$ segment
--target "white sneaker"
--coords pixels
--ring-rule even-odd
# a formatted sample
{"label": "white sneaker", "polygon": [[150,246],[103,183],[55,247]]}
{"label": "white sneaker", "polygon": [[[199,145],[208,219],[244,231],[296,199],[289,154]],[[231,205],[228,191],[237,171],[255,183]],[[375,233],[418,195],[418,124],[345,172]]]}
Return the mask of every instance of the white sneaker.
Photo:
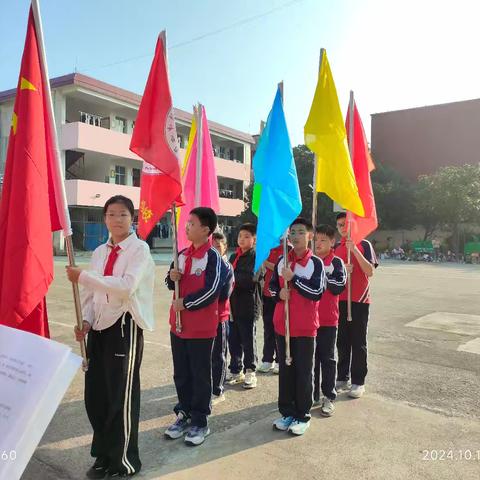
{"label": "white sneaker", "polygon": [[236,374],[232,374],[230,379],[227,383],[230,385],[234,385],[243,383],[245,379],[245,374],[242,372]]}
{"label": "white sneaker", "polygon": [[253,370],[247,369],[245,376],[245,378],[243,388],[247,389],[251,389],[256,387],[257,385],[257,379],[256,374]]}
{"label": "white sneaker", "polygon": [[348,380],[346,381],[337,381],[336,384],[336,388],[337,392],[342,390],[346,390],[349,388],[349,384]]}
{"label": "white sneaker", "polygon": [[333,415],[335,408],[334,404],[329,398],[325,397],[323,400],[322,406],[321,407],[320,412],[322,416],[329,417]]}
{"label": "white sneaker", "polygon": [[297,420],[293,420],[293,421],[288,428],[288,431],[295,435],[303,435],[309,427],[310,425],[310,421],[305,422],[301,422]]}
{"label": "white sneaker", "polygon": [[269,362],[262,362],[262,363],[257,369],[258,372],[263,373],[268,373],[272,371],[273,369],[273,364]]}
{"label": "white sneaker", "polygon": [[276,419],[273,423],[273,427],[278,430],[283,431],[287,431],[294,419],[294,418],[290,416],[288,417],[282,417],[278,419]]}
{"label": "white sneaker", "polygon": [[348,396],[352,398],[360,398],[365,392],[365,387],[364,385],[360,385],[352,384],[351,388],[348,393]]}
{"label": "white sneaker", "polygon": [[279,372],[279,363],[275,362],[273,366],[273,371],[272,369],[273,374],[277,374],[278,376]]}
{"label": "white sneaker", "polygon": [[222,392],[222,394],[218,395],[213,394],[212,396],[212,400],[211,402],[212,406],[216,405],[224,401],[225,401],[225,396]]}

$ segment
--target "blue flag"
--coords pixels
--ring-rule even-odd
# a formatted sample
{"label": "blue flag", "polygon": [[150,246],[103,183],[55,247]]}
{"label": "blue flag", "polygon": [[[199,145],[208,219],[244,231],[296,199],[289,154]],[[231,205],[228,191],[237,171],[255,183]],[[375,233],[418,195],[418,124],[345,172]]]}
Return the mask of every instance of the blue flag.
{"label": "blue flag", "polygon": [[258,217],[255,271],[257,271],[268,256],[271,249],[279,245],[280,239],[293,221],[301,212],[302,204],[297,174],[283,109],[281,93],[279,87],[265,127],[260,138],[258,148],[253,158],[254,186],[253,211]]}

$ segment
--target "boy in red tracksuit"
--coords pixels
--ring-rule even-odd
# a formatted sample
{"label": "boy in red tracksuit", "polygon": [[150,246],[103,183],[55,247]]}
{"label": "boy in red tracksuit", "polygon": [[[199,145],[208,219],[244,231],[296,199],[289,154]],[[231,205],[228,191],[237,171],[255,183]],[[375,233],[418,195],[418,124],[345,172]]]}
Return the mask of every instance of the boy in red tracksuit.
{"label": "boy in red tracksuit", "polygon": [[316,228],[315,237],[315,254],[322,259],[325,269],[327,283],[326,290],[317,305],[319,324],[316,339],[314,376],[314,402],[320,402],[320,371],[321,373],[321,390],[324,396],[320,411],[323,416],[331,416],[335,408],[333,403],[337,394],[335,389],[336,375],[336,366],[335,351],[339,312],[339,296],[345,288],[347,276],[344,263],[339,257],[335,256],[333,248],[335,243],[335,229],[329,225],[321,225]]}
{"label": "boy in red tracksuit", "polygon": [[224,389],[224,384],[226,376],[227,339],[228,335],[228,321],[230,317],[230,307],[229,298],[233,289],[233,269],[226,256],[227,248],[227,239],[223,233],[218,231],[213,233],[212,238],[213,242],[212,246],[219,252],[228,271],[225,281],[219,296],[218,311],[219,322],[212,352],[212,383],[213,387],[212,402],[213,406],[225,400]]}
{"label": "boy in red tracksuit", "polygon": [[[200,445],[210,433],[208,426],[208,417],[211,412],[212,380],[211,358],[213,343],[217,333],[218,319],[218,299],[227,275],[227,269],[219,254],[211,245],[210,236],[217,226],[217,218],[214,211],[207,207],[197,207],[191,211],[186,227],[187,238],[192,242],[190,246],[179,253],[178,270],[171,267],[166,282],[169,289],[174,290],[174,282],[179,280],[180,294],[179,298],[174,298],[170,309],[171,343],[174,371],[174,381],[178,397],[178,402],[174,409],[178,419],[165,431],[165,436],[170,439],[180,438],[185,434],[185,442],[190,445]],[[176,312],[181,312],[181,333],[176,330]]]}
{"label": "boy in red tracksuit", "polygon": [[[346,270],[351,278],[351,321],[348,320],[348,293],[347,288],[339,297],[339,321],[337,341],[338,363],[336,389],[348,389],[349,380],[351,379],[351,386],[346,394],[352,398],[359,398],[365,393],[365,379],[368,371],[367,362],[368,355],[367,338],[370,304],[370,279],[378,265],[375,253],[371,243],[365,239],[356,244],[348,238],[348,229],[346,213],[342,212],[337,215],[337,229],[341,236],[341,240],[335,247],[335,255],[341,258],[345,263]],[[349,249],[351,263],[347,263]]]}
{"label": "boy in red tracksuit", "polygon": [[[289,252],[286,264],[283,257],[277,262],[270,285],[271,293],[277,300],[274,316],[274,321],[279,359],[279,389],[278,406],[282,416],[273,423],[275,429],[291,432],[296,435],[302,435],[309,426],[311,415],[313,382],[312,375],[315,342],[318,326],[317,304],[325,289],[325,274],[322,260],[314,256],[308,245],[313,236],[313,226],[306,220],[299,216],[290,227],[289,239],[294,249]],[[290,366],[286,366],[285,299],[289,299],[290,347],[292,362]],[[289,282],[287,288],[285,281]]]}

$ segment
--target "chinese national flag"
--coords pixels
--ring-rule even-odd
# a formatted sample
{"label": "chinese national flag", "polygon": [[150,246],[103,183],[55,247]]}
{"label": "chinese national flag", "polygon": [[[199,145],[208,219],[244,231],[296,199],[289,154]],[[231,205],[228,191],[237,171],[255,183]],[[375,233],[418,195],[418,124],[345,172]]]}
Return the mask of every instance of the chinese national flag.
{"label": "chinese national flag", "polygon": [[33,14],[30,9],[24,52],[22,59],[8,146],[0,211],[0,324],[31,332],[49,338],[49,332],[45,297],[53,278],[53,256],[52,231],[63,228],[64,212],[59,211],[55,189],[57,178],[54,136],[47,107],[48,100],[42,78],[42,64]]}
{"label": "chinese national flag", "polygon": [[182,205],[182,189],[180,165],[178,156],[179,148],[175,124],[168,76],[166,56],[166,35],[163,31],[158,38],[154,57],[142,100],[139,109],[130,145],[130,150],[140,156],[144,161],[141,179],[140,204],[139,208],[138,231],[139,235],[145,239],[160,219],[174,202],[178,205]]}
{"label": "chinese national flag", "polygon": [[[353,147],[352,158],[353,168],[360,198],[364,207],[365,216],[361,217],[350,211],[347,212],[347,221],[349,222],[351,239],[357,244],[376,229],[378,225],[375,202],[372,186],[370,174],[375,168],[374,164],[370,155],[368,144],[361,119],[355,103],[353,103],[354,108],[353,121]],[[349,139],[352,133],[349,128],[350,108],[347,113],[347,119],[346,123],[347,135]]]}

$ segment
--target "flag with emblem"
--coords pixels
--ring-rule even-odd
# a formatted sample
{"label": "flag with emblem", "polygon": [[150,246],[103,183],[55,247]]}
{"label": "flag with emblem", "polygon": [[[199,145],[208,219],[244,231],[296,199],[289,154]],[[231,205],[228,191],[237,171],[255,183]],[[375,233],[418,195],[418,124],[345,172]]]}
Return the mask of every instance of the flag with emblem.
{"label": "flag with emblem", "polygon": [[142,100],[139,109],[129,149],[144,160],[141,178],[140,201],[138,219],[138,234],[145,239],[172,204],[182,205],[182,187],[179,157],[179,147],[175,124],[168,74],[166,52],[166,34],[164,30],[158,38],[154,57]]}
{"label": "flag with emblem", "polygon": [[5,167],[0,214],[0,313],[0,324],[31,332],[49,338],[49,332],[45,297],[54,275],[52,231],[63,230],[65,235],[72,234],[59,162],[54,122],[51,113],[51,99],[46,82],[48,74],[41,48],[40,19],[35,22],[33,13],[30,9],[25,43],[11,124]]}

